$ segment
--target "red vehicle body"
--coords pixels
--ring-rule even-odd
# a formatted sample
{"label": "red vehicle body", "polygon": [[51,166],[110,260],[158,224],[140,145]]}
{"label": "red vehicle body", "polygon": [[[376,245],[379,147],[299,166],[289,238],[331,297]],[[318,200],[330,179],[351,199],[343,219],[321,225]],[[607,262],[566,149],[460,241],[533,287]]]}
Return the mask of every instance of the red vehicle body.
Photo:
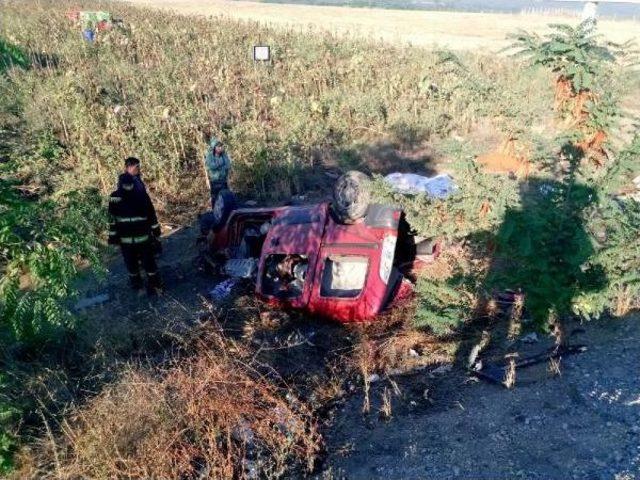
{"label": "red vehicle body", "polygon": [[[372,205],[366,216],[350,224],[341,223],[334,217],[329,202],[309,206],[266,208],[244,208],[233,210],[219,228],[213,230],[209,239],[209,252],[226,273],[238,266],[243,266],[243,274],[237,275],[255,279],[257,295],[272,305],[288,308],[304,309],[310,313],[344,322],[359,322],[372,320],[389,305],[410,295],[414,287],[400,272],[403,267],[413,268],[416,250],[411,237],[401,227],[402,213],[399,209],[382,205]],[[437,256],[438,249],[433,247],[430,257]]]}

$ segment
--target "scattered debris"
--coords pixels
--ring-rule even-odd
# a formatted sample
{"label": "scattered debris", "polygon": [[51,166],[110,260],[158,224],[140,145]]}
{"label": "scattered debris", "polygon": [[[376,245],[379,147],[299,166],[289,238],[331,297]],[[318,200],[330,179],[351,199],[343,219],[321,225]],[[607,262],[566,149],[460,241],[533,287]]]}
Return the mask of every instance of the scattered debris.
{"label": "scattered debris", "polygon": [[523,343],[529,344],[536,343],[540,340],[536,332],[532,332],[520,338],[520,342]]}
{"label": "scattered debris", "polygon": [[384,180],[394,188],[397,192],[405,194],[416,194],[423,193],[433,198],[442,199],[446,198],[457,192],[459,188],[455,183],[452,177],[447,174],[440,174],[433,177],[427,177],[415,174],[394,172],[384,177]]}
{"label": "scattered debris", "polygon": [[379,375],[374,373],[374,374],[369,375],[367,378],[367,382],[370,383],[374,383],[379,381],[380,380],[380,376]]}
{"label": "scattered debris", "polygon": [[231,277],[242,278],[248,279],[249,278],[253,278],[257,272],[258,266],[258,258],[244,258],[242,259],[230,259],[225,263],[223,271],[227,275]]}
{"label": "scattered debris", "polygon": [[289,318],[287,313],[283,311],[273,310],[269,310],[260,313],[260,324],[262,328],[273,330],[280,328],[283,323]]}
{"label": "scattered debris", "polygon": [[553,347],[546,352],[523,358],[519,360],[511,359],[514,360],[502,364],[490,365],[486,365],[481,369],[472,371],[474,375],[491,383],[505,385],[505,381],[511,365],[513,369],[523,368],[538,364],[567,355],[582,353],[587,351],[587,347],[583,345],[576,345],[572,346],[565,346]]}
{"label": "scattered debris", "polygon": [[230,294],[235,285],[239,282],[237,278],[229,278],[217,284],[209,293],[210,299],[217,301],[221,301],[227,298]]}
{"label": "scattered debris", "polygon": [[482,334],[480,341],[473,347],[469,355],[467,365],[468,368],[476,370],[482,368],[482,362],[477,360],[478,355],[487,347],[491,340],[491,336],[489,332],[485,330]]}
{"label": "scattered debris", "polygon": [[436,375],[439,375],[447,373],[452,370],[453,366],[452,364],[443,364],[436,368],[430,372],[430,376],[432,377]]}
{"label": "scattered debris", "polygon": [[100,294],[92,297],[84,298],[78,301],[74,307],[75,310],[78,311],[97,306],[104,304],[110,300],[109,294],[105,293],[104,294]]}

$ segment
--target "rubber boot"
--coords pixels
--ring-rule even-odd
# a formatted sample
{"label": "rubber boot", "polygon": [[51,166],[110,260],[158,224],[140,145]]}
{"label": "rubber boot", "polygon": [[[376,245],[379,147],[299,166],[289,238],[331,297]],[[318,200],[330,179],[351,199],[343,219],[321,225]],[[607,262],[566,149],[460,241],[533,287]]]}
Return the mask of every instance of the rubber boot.
{"label": "rubber boot", "polygon": [[158,295],[162,293],[162,284],[160,276],[158,272],[153,273],[147,273],[147,292],[148,296],[154,296]]}

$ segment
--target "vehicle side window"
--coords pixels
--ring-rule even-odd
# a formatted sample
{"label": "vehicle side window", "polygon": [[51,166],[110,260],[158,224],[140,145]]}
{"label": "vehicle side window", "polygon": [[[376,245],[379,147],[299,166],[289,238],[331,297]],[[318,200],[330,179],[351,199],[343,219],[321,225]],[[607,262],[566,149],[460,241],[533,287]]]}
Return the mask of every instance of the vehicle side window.
{"label": "vehicle side window", "polygon": [[322,276],[320,295],[324,297],[345,298],[355,298],[360,294],[364,287],[367,275],[369,262],[368,257],[362,256],[330,256],[325,259]]}

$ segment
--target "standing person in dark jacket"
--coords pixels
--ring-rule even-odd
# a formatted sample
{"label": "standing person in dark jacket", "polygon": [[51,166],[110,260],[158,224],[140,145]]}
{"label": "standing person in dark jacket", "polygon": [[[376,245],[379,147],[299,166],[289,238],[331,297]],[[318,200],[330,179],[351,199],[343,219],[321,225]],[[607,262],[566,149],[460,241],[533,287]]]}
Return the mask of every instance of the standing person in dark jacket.
{"label": "standing person in dark jacket", "polygon": [[155,210],[144,184],[140,177],[140,161],[136,158],[130,157],[125,160],[125,172],[119,176],[117,190],[110,195],[109,204],[109,213],[111,217],[111,222],[109,234],[109,244],[120,245],[125,264],[129,273],[130,284],[133,289],[139,290],[144,286],[140,272],[140,263],[147,274],[147,292],[151,295],[158,293],[161,287],[160,279],[154,256],[159,237],[161,233]]}

